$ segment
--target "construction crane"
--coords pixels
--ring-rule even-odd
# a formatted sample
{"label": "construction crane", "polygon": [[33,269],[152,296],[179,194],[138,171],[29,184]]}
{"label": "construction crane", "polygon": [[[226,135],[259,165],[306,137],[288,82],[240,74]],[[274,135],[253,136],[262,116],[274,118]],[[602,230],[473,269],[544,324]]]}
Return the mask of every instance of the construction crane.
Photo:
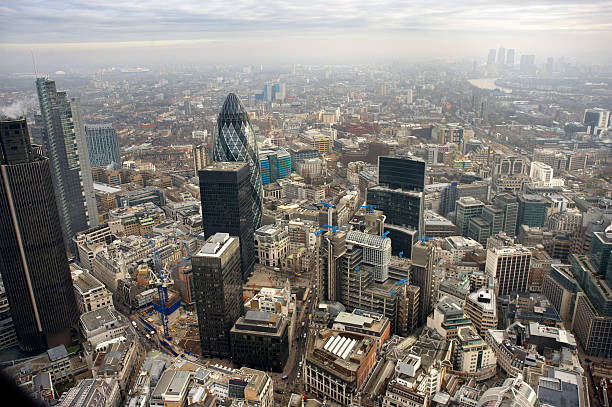
{"label": "construction crane", "polygon": [[398,253],[398,257],[401,258],[403,258],[403,253],[405,252],[401,251]]}
{"label": "construction crane", "polygon": [[326,224],[322,226],[325,228],[327,228],[327,230],[329,230],[331,229],[333,234],[335,235],[338,230],[340,229],[339,227]]}
{"label": "construction crane", "polygon": [[376,206],[374,205],[361,205],[362,208],[366,208],[367,209],[367,213],[373,213],[376,208]]}
{"label": "construction crane", "polygon": [[417,239],[423,243],[426,241],[435,241],[436,239],[437,238],[424,237],[420,237]]}
{"label": "construction crane", "polygon": [[385,231],[381,236],[382,239],[386,238],[387,236],[390,232],[391,231]]}
{"label": "construction crane", "polygon": [[335,205],[329,203],[323,202],[318,202],[318,205],[322,205],[323,206],[327,209],[328,215],[328,224],[331,225],[333,224],[333,214],[331,210],[333,208],[335,208]]}
{"label": "construction crane", "polygon": [[396,290],[396,288],[395,287],[399,285],[403,284],[409,281],[409,278],[406,278],[399,281],[394,284],[390,294],[393,298]]}
{"label": "construction crane", "polygon": [[156,285],[159,299],[159,308],[154,303],[153,307],[159,312],[164,332],[164,337],[169,338],[167,312],[168,310],[166,305],[169,300],[167,287],[174,283],[168,272],[164,272],[160,260],[158,251],[152,238],[150,238],[146,235],[144,237],[149,239],[147,240],[152,249],[152,254],[154,266],[157,272],[153,279],[150,280],[150,284]]}

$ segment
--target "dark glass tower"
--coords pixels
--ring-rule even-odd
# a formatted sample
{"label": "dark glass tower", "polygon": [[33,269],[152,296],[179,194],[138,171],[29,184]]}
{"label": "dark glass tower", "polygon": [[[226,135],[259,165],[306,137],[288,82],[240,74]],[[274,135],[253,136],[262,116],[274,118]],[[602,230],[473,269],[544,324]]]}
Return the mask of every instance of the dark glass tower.
{"label": "dark glass tower", "polygon": [[202,356],[227,358],[231,356],[231,349],[230,332],[233,325],[242,313],[243,302],[240,263],[240,249],[238,239],[226,233],[217,233],[207,239],[206,243],[199,252],[192,257],[192,268],[194,288],[193,295],[197,310]]}
{"label": "dark glass tower", "polygon": [[199,176],[203,221],[203,229],[206,239],[217,233],[227,233],[240,239],[241,261],[242,275],[245,280],[252,273],[255,262],[253,214],[253,199],[250,178],[249,165],[244,162],[216,162],[198,172]]}
{"label": "dark glass tower", "polygon": [[93,184],[80,103],[78,99],[68,99],[66,92],[57,91],[55,83],[47,78],[38,78],[36,82],[42,120],[44,124],[43,141],[44,154],[49,158],[55,189],[55,193],[64,240],[67,247],[72,250],[72,238],[75,234],[99,223],[97,210],[93,188]]}
{"label": "dark glass tower", "polygon": [[386,229],[392,242],[392,254],[398,254],[402,252],[405,257],[410,257],[415,237],[422,235],[424,228],[423,212],[424,212],[423,194],[425,183],[425,161],[410,157],[388,157],[380,156],[379,163],[378,185],[367,189],[367,203],[383,211],[386,217],[385,223],[396,227]]}
{"label": "dark glass tower", "polygon": [[26,120],[0,121],[0,267],[13,320],[20,345],[24,351],[39,351],[62,344],[71,345],[70,329],[77,319],[77,307],[59,219],[49,159],[40,155],[40,149],[33,148],[30,144]]}
{"label": "dark glass tower", "polygon": [[247,162],[249,166],[254,228],[257,229],[261,226],[262,216],[263,189],[257,143],[247,112],[240,100],[234,93],[230,93],[226,99],[219,114],[217,122],[218,131],[214,146],[214,161],[225,162]]}

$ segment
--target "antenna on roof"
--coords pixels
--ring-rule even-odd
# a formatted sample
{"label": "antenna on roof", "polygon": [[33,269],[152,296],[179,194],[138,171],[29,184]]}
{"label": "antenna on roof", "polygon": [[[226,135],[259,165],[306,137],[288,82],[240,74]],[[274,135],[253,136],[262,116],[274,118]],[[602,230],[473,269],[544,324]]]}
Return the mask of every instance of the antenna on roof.
{"label": "antenna on roof", "polygon": [[34,69],[34,71],[36,78],[38,78],[38,74],[36,64],[34,55],[33,51],[31,51],[31,55]]}

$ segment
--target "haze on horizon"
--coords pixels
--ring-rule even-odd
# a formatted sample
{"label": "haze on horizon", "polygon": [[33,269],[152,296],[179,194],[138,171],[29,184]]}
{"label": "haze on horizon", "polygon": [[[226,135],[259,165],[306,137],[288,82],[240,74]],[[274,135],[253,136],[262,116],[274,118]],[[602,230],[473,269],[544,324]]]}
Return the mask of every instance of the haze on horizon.
{"label": "haze on horizon", "polygon": [[534,53],[540,62],[549,57],[563,57],[587,63],[611,63],[612,59],[609,49],[612,42],[612,2],[597,0],[499,0],[444,0],[434,3],[422,0],[384,0],[376,2],[344,0],[315,0],[297,3],[274,0],[240,0],[230,3],[218,0],[202,2],[195,0],[122,2],[106,0],[9,0],[0,4],[0,69],[6,72],[32,72],[31,51],[35,54],[40,71],[65,70],[113,64],[134,65],[238,63],[348,63],[430,58],[466,58],[484,60],[488,49],[503,46],[516,49],[517,55]]}

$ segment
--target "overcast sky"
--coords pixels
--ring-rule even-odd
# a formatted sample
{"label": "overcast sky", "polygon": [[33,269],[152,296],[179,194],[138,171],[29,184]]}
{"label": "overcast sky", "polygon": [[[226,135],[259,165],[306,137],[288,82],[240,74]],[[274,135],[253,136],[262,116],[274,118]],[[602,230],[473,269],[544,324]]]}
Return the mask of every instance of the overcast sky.
{"label": "overcast sky", "polygon": [[533,53],[542,58],[564,55],[594,62],[608,62],[612,57],[612,1],[566,0],[508,0],[500,1],[478,0],[397,1],[321,0],[296,1],[256,0],[144,0],[136,2],[117,0],[3,0],[0,4],[0,60],[3,54],[16,63],[35,52],[44,63],[46,58],[59,61],[61,55],[70,59],[94,55],[94,51],[104,58],[110,58],[111,50],[117,59],[146,55],[148,48],[152,54],[169,51],[177,60],[194,58],[193,51],[206,55],[206,59],[227,62],[261,63],[267,59],[306,62],[310,59],[358,60],[372,58],[464,57],[485,59],[488,48],[504,47],[517,49],[517,54]]}

